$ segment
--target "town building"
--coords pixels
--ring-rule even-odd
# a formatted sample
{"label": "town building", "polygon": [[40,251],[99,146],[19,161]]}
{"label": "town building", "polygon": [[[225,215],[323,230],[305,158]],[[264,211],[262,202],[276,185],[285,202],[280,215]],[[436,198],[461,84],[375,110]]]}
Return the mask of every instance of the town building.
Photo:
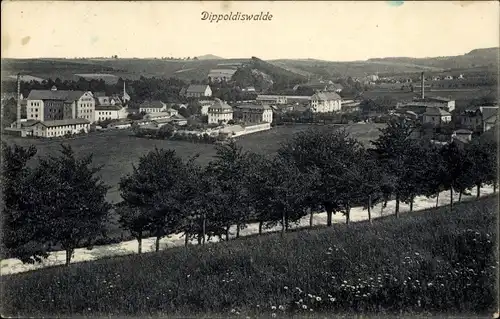
{"label": "town building", "polygon": [[208,123],[211,124],[227,123],[229,121],[233,119],[233,111],[232,107],[223,101],[219,99],[215,99],[214,104],[208,108]]}
{"label": "town building", "polygon": [[127,109],[121,106],[117,105],[110,105],[108,106],[104,105],[100,105],[95,107],[95,121],[116,120],[123,119],[127,118],[128,114],[128,113]]}
{"label": "town building", "polygon": [[462,126],[466,128],[475,132],[485,132],[489,130],[496,125],[499,115],[498,110],[498,106],[478,106],[472,108],[466,109],[460,116],[460,122]]}
{"label": "town building", "polygon": [[144,116],[143,119],[146,120],[153,120],[164,119],[168,119],[174,116],[178,115],[178,111],[172,108],[170,108],[162,112],[149,113]]}
{"label": "town building", "polygon": [[50,90],[32,90],[26,99],[27,111],[27,119],[43,121],[48,121],[68,119],[85,119],[91,122],[91,123],[95,121],[95,100],[93,95],[90,91],[86,92],[82,91],[59,91],[55,86]]}
{"label": "town building", "polygon": [[164,102],[157,100],[153,100],[155,101],[146,101],[141,104],[139,108],[139,112],[142,113],[158,113],[163,112],[167,110],[167,106]]}
{"label": "town building", "polygon": [[235,117],[242,121],[246,123],[264,123],[262,122],[272,123],[273,117],[273,113],[271,107],[265,104],[261,105],[251,104],[243,104],[236,107],[234,111]]}
{"label": "town building", "polygon": [[205,85],[191,84],[187,89],[185,93],[186,98],[187,97],[197,98],[204,97],[211,97],[212,95],[212,91],[209,85]]}
{"label": "town building", "polygon": [[470,142],[472,140],[472,136],[473,132],[469,130],[465,129],[458,129],[460,130],[455,130],[452,134],[452,140],[456,140],[466,143]]}
{"label": "town building", "polygon": [[425,124],[430,124],[434,126],[441,126],[442,124],[451,122],[452,118],[450,113],[438,107],[428,107],[422,116],[422,123]]}
{"label": "town building", "polygon": [[310,102],[310,106],[312,111],[317,113],[321,113],[340,112],[341,110],[341,97],[337,94],[333,92],[319,92],[311,96]]}
{"label": "town building", "polygon": [[263,103],[276,104],[287,104],[287,96],[281,95],[258,95],[256,99],[258,101]]}
{"label": "town building", "polygon": [[39,121],[32,125],[32,135],[34,136],[50,138],[63,136],[69,134],[88,133],[90,126],[90,121],[86,119],[78,118],[74,119],[55,120],[43,121]]}

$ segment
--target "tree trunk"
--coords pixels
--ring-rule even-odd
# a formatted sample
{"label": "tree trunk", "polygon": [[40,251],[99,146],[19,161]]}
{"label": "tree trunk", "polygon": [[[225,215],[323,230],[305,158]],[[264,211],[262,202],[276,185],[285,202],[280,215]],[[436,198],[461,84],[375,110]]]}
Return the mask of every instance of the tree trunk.
{"label": "tree trunk", "polygon": [[438,190],[436,198],[436,209],[439,205],[439,197],[440,193]]}
{"label": "tree trunk", "polygon": [[230,226],[226,226],[226,241],[229,241]]}
{"label": "tree trunk", "polygon": [[349,225],[350,221],[350,205],[347,205],[346,208],[346,225]]}
{"label": "tree trunk", "polygon": [[162,237],[158,236],[156,238],[155,249],[156,253],[157,252],[159,251],[159,247],[160,239]]}
{"label": "tree trunk", "polygon": [[481,185],[479,184],[477,184],[477,198],[481,197],[480,196],[480,191]]}
{"label": "tree trunk", "polygon": [[396,218],[399,218],[399,209],[400,203],[399,194],[396,194],[396,203],[395,212]]}
{"label": "tree trunk", "polygon": [[240,225],[238,222],[237,227],[236,238],[239,238],[240,236]]}
{"label": "tree trunk", "polygon": [[453,210],[453,187],[450,187],[450,211]]}
{"label": "tree trunk", "polygon": [[202,241],[203,245],[205,244],[206,234],[206,216],[204,213],[202,223],[203,223],[202,226],[202,234],[203,236]]}
{"label": "tree trunk", "polygon": [[200,233],[198,233],[197,240],[198,241],[198,245],[201,245],[202,243],[202,234]]}
{"label": "tree trunk", "polygon": [[142,231],[138,232],[137,241],[138,239],[138,254],[141,254],[142,252]]}
{"label": "tree trunk", "polygon": [[410,212],[414,212],[413,211],[414,197],[412,196],[410,200]]}
{"label": "tree trunk", "polygon": [[331,208],[327,207],[326,209],[327,213],[327,225],[328,227],[332,226],[332,218],[333,210]]}
{"label": "tree trunk", "polygon": [[368,217],[370,224],[372,224],[371,211],[372,200],[371,199],[371,193],[368,197]]}
{"label": "tree trunk", "polygon": [[310,227],[313,227],[313,210],[311,210],[310,215],[310,222],[309,220]]}
{"label": "tree trunk", "polygon": [[286,216],[284,210],[282,213],[282,223],[281,236],[283,237],[285,233],[286,221]]}
{"label": "tree trunk", "polygon": [[464,192],[460,191],[459,192],[459,197],[458,201],[461,202],[462,197],[462,193]]}
{"label": "tree trunk", "polygon": [[67,248],[66,251],[66,261],[65,265],[68,266],[70,265],[72,256],[74,249],[70,248]]}
{"label": "tree trunk", "polygon": [[262,235],[263,221],[259,221],[259,235]]}
{"label": "tree trunk", "polygon": [[189,234],[186,232],[184,232],[185,238],[185,245],[187,248],[189,241]]}

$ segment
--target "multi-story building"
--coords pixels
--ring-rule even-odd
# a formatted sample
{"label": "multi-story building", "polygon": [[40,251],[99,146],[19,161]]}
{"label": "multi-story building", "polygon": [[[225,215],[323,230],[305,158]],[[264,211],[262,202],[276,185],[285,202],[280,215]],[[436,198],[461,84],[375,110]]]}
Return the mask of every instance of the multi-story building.
{"label": "multi-story building", "polygon": [[430,124],[434,126],[440,126],[443,124],[451,122],[452,118],[451,114],[448,112],[438,107],[428,107],[422,116],[422,123],[426,124]]}
{"label": "multi-story building", "polygon": [[215,124],[226,123],[231,120],[233,119],[233,111],[232,107],[223,101],[219,99],[215,99],[214,104],[208,108],[208,123],[211,124]]}
{"label": "multi-story building", "polygon": [[236,107],[236,109],[234,113],[236,117],[246,123],[260,123],[264,122],[271,123],[273,119],[273,114],[272,109],[267,105],[243,104]]}
{"label": "multi-story building", "polygon": [[480,106],[467,109],[460,115],[460,122],[462,126],[475,132],[483,132],[487,131],[497,124],[498,119],[499,115],[498,105],[496,106]]}
{"label": "multi-story building", "polygon": [[186,98],[187,97],[192,97],[196,98],[203,97],[208,97],[212,96],[212,91],[209,85],[201,85],[191,84],[187,89],[185,93]]}
{"label": "multi-story building", "polygon": [[26,99],[27,111],[27,119],[30,120],[48,121],[79,118],[94,122],[95,101],[91,92],[77,91],[58,91],[56,87],[54,87],[50,90],[32,90]]}
{"label": "multi-story building", "polygon": [[63,136],[69,134],[88,133],[90,126],[90,121],[86,119],[77,118],[75,119],[53,120],[36,122],[32,127],[32,135],[40,137],[56,137]]}
{"label": "multi-story building", "polygon": [[337,93],[331,92],[319,92],[311,96],[310,105],[312,111],[316,113],[322,113],[341,112],[341,97]]}

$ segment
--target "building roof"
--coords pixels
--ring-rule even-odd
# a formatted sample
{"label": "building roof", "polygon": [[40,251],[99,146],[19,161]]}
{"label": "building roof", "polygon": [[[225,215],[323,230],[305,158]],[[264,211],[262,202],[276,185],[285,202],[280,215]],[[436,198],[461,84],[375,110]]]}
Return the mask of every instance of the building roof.
{"label": "building roof", "polygon": [[337,93],[331,92],[317,92],[319,93],[315,93],[311,98],[312,99],[316,99],[322,101],[337,100],[341,100],[341,98]]}
{"label": "building roof", "polygon": [[491,107],[486,106],[482,106],[478,109],[480,109],[482,116],[483,114],[483,119],[485,120],[494,116],[498,116],[498,106],[489,106]]}
{"label": "building roof", "polygon": [[443,97],[427,97],[425,98],[424,99],[424,100],[429,101],[446,102],[454,101],[452,100],[454,99]]}
{"label": "building roof", "polygon": [[208,85],[203,85],[191,84],[187,89],[186,93],[204,93]]}
{"label": "building roof", "polygon": [[48,90],[31,90],[26,100],[52,100],[73,101],[78,100],[82,95],[87,92],[81,91],[70,91]]}
{"label": "building roof", "polygon": [[271,109],[268,105],[264,104],[263,105],[257,104],[241,104],[243,105],[239,105],[236,107],[240,109],[255,110],[263,110],[261,111],[267,110],[271,110]]}
{"label": "building roof", "polygon": [[95,92],[93,93],[94,97],[98,98],[99,97],[106,97],[106,93],[104,92]]}
{"label": "building roof", "polygon": [[423,115],[430,116],[450,116],[452,115],[448,112],[437,107],[428,107]]}
{"label": "building roof", "polygon": [[68,119],[60,120],[44,121],[39,123],[47,127],[53,127],[69,125],[82,124],[90,124],[90,121],[89,121],[85,119],[78,118],[76,119]]}
{"label": "building roof", "polygon": [[465,129],[460,129],[456,130],[452,133],[459,134],[472,134],[473,132],[469,130]]}
{"label": "building roof", "polygon": [[161,108],[159,109],[166,107],[166,105],[164,102],[157,100],[153,100],[155,101],[147,101],[143,102],[140,106],[140,108]]}
{"label": "building roof", "polygon": [[225,102],[219,99],[215,99],[214,102],[214,104],[209,107],[208,110],[220,109],[225,110],[231,110],[232,112],[232,107]]}
{"label": "building roof", "polygon": [[96,111],[118,111],[122,109],[122,106],[120,105],[96,105],[95,108]]}
{"label": "building roof", "polygon": [[179,114],[177,114],[173,116],[172,115],[171,119],[176,120],[185,120],[187,119],[183,116]]}

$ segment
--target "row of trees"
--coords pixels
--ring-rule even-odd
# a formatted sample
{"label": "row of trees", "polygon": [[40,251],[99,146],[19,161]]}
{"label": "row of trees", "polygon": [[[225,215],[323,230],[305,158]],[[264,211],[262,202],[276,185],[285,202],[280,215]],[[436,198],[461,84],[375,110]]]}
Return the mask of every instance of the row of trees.
{"label": "row of trees", "polygon": [[[465,145],[454,143],[439,147],[429,142],[410,139],[412,127],[406,121],[394,121],[381,131],[380,137],[372,142],[374,147],[367,149],[343,130],[313,129],[298,133],[272,156],[246,152],[234,142],[217,147],[217,154],[207,166],[198,165],[195,157],[184,160],[172,150],[156,149],[141,157],[133,172],[121,178],[119,189],[123,201],[114,207],[123,229],[128,230],[138,240],[140,253],[142,240],[146,236],[155,236],[158,251],[160,239],[169,234],[184,233],[187,246],[189,239],[197,239],[200,244],[213,235],[229,241],[231,225],[236,225],[236,238],[249,223],[258,222],[260,234],[264,227],[281,226],[282,235],[295,223],[309,214],[311,223],[314,212],[327,211],[327,226],[332,224],[332,214],[342,213],[349,224],[351,207],[364,206],[371,222],[371,210],[375,204],[392,199],[396,201],[395,215],[399,216],[401,202],[409,204],[411,211],[416,196],[438,197],[443,189],[462,194],[475,186],[479,197],[482,185],[489,183],[496,185],[496,143],[480,141]],[[90,245],[105,227],[110,206],[104,199],[108,189],[95,174],[96,170],[90,167],[90,157],[76,160],[71,148],[64,146],[61,156],[42,160],[36,168],[28,168],[27,161],[34,156],[36,150],[4,145],[4,186],[5,202],[4,243],[10,255],[31,263],[46,256],[48,249],[57,245],[66,250],[68,265],[74,249],[80,245]],[[453,209],[453,195],[449,205]]]}

